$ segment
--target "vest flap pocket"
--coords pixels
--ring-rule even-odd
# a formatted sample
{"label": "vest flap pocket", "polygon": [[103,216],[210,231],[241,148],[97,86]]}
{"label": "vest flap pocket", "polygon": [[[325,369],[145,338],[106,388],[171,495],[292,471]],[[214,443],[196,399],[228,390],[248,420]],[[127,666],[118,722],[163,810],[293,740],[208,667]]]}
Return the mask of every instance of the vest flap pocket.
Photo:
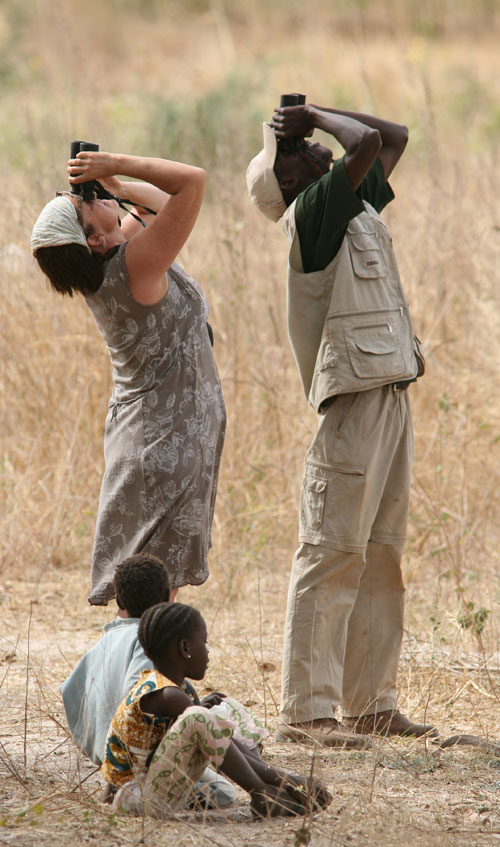
{"label": "vest flap pocket", "polygon": [[405,365],[400,336],[394,314],[389,312],[383,312],[376,316],[372,315],[364,315],[365,326],[361,315],[351,318],[342,319],[343,334],[351,366],[356,376],[367,379],[371,379],[393,381],[405,371]]}
{"label": "vest flap pocket", "polygon": [[361,251],[375,249],[376,251],[379,247],[378,242],[378,234],[375,232],[360,232],[353,234],[349,234],[353,245],[356,249]]}
{"label": "vest flap pocket", "polygon": [[399,340],[393,336],[386,338],[372,339],[356,341],[356,345],[361,352],[374,355],[388,355],[397,352],[399,348]]}
{"label": "vest flap pocket", "polygon": [[348,241],[350,250],[351,259],[356,276],[362,278],[377,278],[385,275],[386,271],[386,266],[380,246],[377,233],[358,233],[349,235]]}

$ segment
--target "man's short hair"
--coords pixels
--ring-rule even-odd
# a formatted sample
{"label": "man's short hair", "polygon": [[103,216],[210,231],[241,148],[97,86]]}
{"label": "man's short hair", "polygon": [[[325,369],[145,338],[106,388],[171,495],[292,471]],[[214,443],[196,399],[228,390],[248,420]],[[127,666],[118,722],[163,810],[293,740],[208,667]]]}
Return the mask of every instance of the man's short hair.
{"label": "man's short hair", "polygon": [[129,617],[140,618],[143,612],[152,605],[169,600],[169,581],[167,569],[163,562],[156,556],[146,553],[139,553],[128,558],[117,566],[114,576],[114,585],[118,607],[126,611]]}
{"label": "man's short hair", "polygon": [[278,147],[275,133],[269,123],[263,123],[263,129],[264,147],[258,155],[253,158],[248,167],[246,177],[247,185],[250,197],[255,206],[270,220],[278,221],[287,209],[278,181],[274,172],[274,166]]}

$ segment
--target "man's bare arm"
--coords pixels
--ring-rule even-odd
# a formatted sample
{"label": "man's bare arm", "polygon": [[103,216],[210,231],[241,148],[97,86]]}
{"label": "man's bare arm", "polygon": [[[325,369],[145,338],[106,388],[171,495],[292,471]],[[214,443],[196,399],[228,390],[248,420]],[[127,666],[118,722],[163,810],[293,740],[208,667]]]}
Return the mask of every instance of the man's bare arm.
{"label": "man's bare arm", "polygon": [[382,145],[378,154],[382,162],[386,181],[401,157],[408,141],[409,133],[408,128],[404,125],[399,124],[367,114],[333,109],[325,109],[322,107],[315,107],[327,112],[351,118],[379,132]]}
{"label": "man's bare arm", "polygon": [[386,179],[387,179],[404,151],[408,138],[408,129],[404,126],[366,114],[326,108],[310,104],[303,106],[280,107],[276,109],[271,123],[278,138],[302,137],[308,135],[315,127],[332,134],[345,150],[345,163],[348,176],[354,189],[358,187],[378,154],[381,159]]}

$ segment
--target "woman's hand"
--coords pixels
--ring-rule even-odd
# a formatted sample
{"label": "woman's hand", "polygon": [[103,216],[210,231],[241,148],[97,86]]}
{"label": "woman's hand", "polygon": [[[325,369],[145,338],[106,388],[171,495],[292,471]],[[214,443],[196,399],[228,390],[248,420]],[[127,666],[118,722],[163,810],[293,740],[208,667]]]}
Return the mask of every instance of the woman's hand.
{"label": "woman's hand", "polygon": [[124,183],[114,176],[98,179],[99,184],[110,193],[119,198],[124,197],[126,192],[124,192]]}
{"label": "woman's hand", "polygon": [[72,185],[93,180],[97,180],[101,183],[103,179],[115,177],[118,172],[118,158],[115,154],[97,151],[82,151],[78,153],[76,158],[68,160],[68,165],[67,169],[69,176],[69,181]]}

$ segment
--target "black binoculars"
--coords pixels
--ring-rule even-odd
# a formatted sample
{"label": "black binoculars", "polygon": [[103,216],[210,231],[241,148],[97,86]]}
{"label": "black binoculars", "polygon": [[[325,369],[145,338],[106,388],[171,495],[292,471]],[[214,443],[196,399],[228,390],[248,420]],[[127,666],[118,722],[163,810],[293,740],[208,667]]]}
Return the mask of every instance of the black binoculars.
{"label": "black binoculars", "polygon": [[[71,191],[73,194],[81,196],[83,201],[87,203],[91,203],[95,195],[101,187],[97,181],[93,180],[84,183],[71,185]],[[99,145],[94,143],[79,140],[77,141],[72,141],[70,147],[70,158],[72,159],[76,158],[77,154],[82,151],[99,151]]]}
{"label": "black binoculars", "polygon": [[306,99],[306,95],[297,93],[291,93],[287,94],[282,94],[280,98],[280,107],[294,106],[297,105],[305,105]]}
{"label": "black binoculars", "polygon": [[[282,94],[280,98],[280,107],[284,107],[301,105],[305,105],[307,95],[298,93],[290,93],[288,94]],[[281,139],[278,141],[280,149],[284,152],[293,152],[294,148],[304,140],[300,137],[293,137],[295,138]]]}

